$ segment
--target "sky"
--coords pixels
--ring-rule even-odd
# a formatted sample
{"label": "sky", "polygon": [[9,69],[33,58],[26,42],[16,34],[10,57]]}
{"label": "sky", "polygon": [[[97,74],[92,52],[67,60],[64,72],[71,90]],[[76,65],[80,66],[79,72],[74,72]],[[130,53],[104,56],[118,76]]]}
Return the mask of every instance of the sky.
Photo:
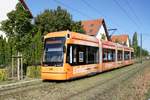
{"label": "sky", "polygon": [[[72,16],[75,21],[89,20],[93,19],[104,18],[105,22],[106,22],[107,28],[117,28],[117,31],[113,34],[129,34],[131,40],[134,33],[135,32],[137,32],[139,36],[138,37],[140,42],[140,34],[142,34],[143,38],[143,48],[149,50],[150,52],[150,45],[147,44],[150,43],[150,32],[149,28],[150,22],[149,17],[150,19],[150,12],[149,14],[150,8],[149,3],[150,5],[150,0],[25,0],[26,3],[33,15],[35,17],[46,9],[56,9],[58,5],[59,6],[60,6],[68,11]],[[17,0],[3,0],[3,2],[7,1],[11,1],[12,2]],[[0,3],[0,7],[2,10],[1,5],[5,6],[4,5],[4,4]],[[0,14],[1,16],[1,11]],[[111,31],[110,34],[112,33]]]}

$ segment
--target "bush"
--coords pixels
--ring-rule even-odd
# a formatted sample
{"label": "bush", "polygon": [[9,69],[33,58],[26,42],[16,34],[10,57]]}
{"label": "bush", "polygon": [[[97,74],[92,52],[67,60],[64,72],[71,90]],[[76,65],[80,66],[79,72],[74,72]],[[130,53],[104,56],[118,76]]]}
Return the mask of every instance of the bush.
{"label": "bush", "polygon": [[0,81],[3,81],[8,79],[8,71],[5,69],[0,69]]}
{"label": "bush", "polygon": [[28,66],[27,69],[27,77],[34,78],[40,78],[41,74],[41,67],[39,66]]}

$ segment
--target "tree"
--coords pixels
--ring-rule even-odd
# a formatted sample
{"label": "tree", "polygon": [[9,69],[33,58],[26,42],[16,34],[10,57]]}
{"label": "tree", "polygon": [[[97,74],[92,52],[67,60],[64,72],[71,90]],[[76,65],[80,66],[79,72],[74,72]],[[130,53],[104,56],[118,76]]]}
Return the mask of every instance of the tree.
{"label": "tree", "polygon": [[7,44],[6,39],[1,36],[0,37],[0,66],[3,65],[1,66],[7,65],[9,61],[8,56],[9,55],[8,52],[8,48]]}
{"label": "tree", "polygon": [[83,29],[83,28],[80,21],[79,22],[75,22],[73,21],[71,25],[71,31],[81,33],[83,33],[84,35],[85,31]]}
{"label": "tree", "polygon": [[4,64],[4,45],[2,36],[0,36],[0,48],[1,46],[0,51],[0,65]]}
{"label": "tree", "polygon": [[32,40],[32,46],[34,51],[33,52],[33,60],[34,64],[40,64],[40,63],[42,56],[43,45],[42,38],[42,34],[40,30],[35,34],[35,35]]}
{"label": "tree", "polygon": [[5,46],[5,50],[7,54],[7,56],[5,56],[6,60],[7,60],[7,64],[10,64],[12,55],[17,55],[18,51],[19,52],[23,55],[23,64],[26,65],[32,64],[30,54],[31,52],[32,54],[31,50],[32,50],[30,46],[32,41],[32,34],[31,34],[33,30],[33,26],[34,27],[31,23],[30,15],[23,7],[19,2],[16,6],[16,9],[12,11],[7,14],[8,19],[1,22],[1,25],[0,30],[1,30],[6,33],[7,39],[7,43],[6,41],[7,46]]}
{"label": "tree", "polygon": [[149,55],[148,51],[144,49],[139,46],[138,45],[137,32],[135,32],[133,36],[132,45],[132,46],[134,49],[134,54],[136,57],[140,57],[140,54],[142,50],[142,56],[148,56]]}
{"label": "tree", "polygon": [[139,51],[138,53],[139,48],[138,50],[138,45],[137,32],[135,32],[133,36],[132,42],[132,46],[134,49],[134,54],[137,58]]}
{"label": "tree", "polygon": [[145,49],[142,48],[141,50],[141,47],[139,45],[137,48],[137,57],[140,57],[140,51],[142,50],[142,56],[148,56],[149,54],[149,52]]}
{"label": "tree", "polygon": [[6,33],[7,37],[13,39],[11,40],[15,41],[15,44],[13,44],[18,52],[22,52],[24,47],[25,47],[24,44],[24,42],[26,41],[22,40],[22,36],[23,38],[26,34],[30,34],[28,33],[32,30],[32,26],[30,16],[29,14],[23,7],[19,2],[16,6],[16,10],[14,10],[8,13],[7,15],[8,19],[1,22],[1,27],[0,29]]}
{"label": "tree", "polygon": [[129,37],[129,47],[132,47],[131,40]]}
{"label": "tree", "polygon": [[46,10],[35,18],[35,24],[38,28],[39,30],[40,28],[41,32],[45,34],[50,32],[61,31],[69,30],[72,31],[84,33],[83,28],[82,30],[81,22],[76,22],[72,20],[72,16],[64,9],[60,8],[62,7],[57,7],[57,9],[55,10]]}
{"label": "tree", "polygon": [[[76,22],[72,20],[72,16],[65,10],[60,7],[56,8],[58,9],[50,10],[46,10],[35,18],[34,21],[36,23],[31,23],[30,14],[24,9],[20,3],[19,2],[16,6],[16,9],[12,11],[7,14],[8,19],[1,22],[1,25],[0,30],[1,30],[6,33],[7,38],[8,38],[7,42],[5,41],[7,46],[3,49],[5,50],[1,50],[3,48],[0,48],[0,50],[3,51],[7,51],[7,56],[8,54],[9,58],[13,55],[17,55],[18,51],[19,52],[23,55],[23,61],[24,65],[26,65],[39,64],[42,57],[41,58],[42,53],[43,45],[42,39],[43,35],[49,32],[69,30],[83,33],[84,32],[81,25],[81,22]],[[1,42],[1,38],[0,40]]]}

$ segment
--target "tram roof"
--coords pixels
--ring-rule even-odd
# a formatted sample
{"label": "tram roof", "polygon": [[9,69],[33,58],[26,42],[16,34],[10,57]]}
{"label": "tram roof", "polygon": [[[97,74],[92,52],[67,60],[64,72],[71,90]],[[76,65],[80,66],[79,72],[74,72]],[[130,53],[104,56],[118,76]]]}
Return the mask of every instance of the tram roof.
{"label": "tram roof", "polygon": [[96,37],[85,34],[77,33],[78,32],[64,31],[61,31],[57,32],[53,32],[49,33],[44,36],[45,40],[46,38],[57,37],[64,37],[68,38],[69,35],[69,38],[73,39],[77,39],[82,40],[89,41],[97,43],[99,42],[97,38]]}

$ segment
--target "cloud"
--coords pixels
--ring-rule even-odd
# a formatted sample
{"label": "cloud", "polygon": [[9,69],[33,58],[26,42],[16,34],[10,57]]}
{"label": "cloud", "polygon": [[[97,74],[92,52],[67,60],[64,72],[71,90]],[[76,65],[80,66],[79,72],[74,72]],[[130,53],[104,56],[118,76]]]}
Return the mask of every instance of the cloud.
{"label": "cloud", "polygon": [[[7,19],[7,13],[13,10],[14,8],[15,10],[15,6],[18,2],[18,0],[2,0],[0,3],[0,22],[3,20]],[[0,35],[4,35],[5,36],[4,32],[0,31]]]}

